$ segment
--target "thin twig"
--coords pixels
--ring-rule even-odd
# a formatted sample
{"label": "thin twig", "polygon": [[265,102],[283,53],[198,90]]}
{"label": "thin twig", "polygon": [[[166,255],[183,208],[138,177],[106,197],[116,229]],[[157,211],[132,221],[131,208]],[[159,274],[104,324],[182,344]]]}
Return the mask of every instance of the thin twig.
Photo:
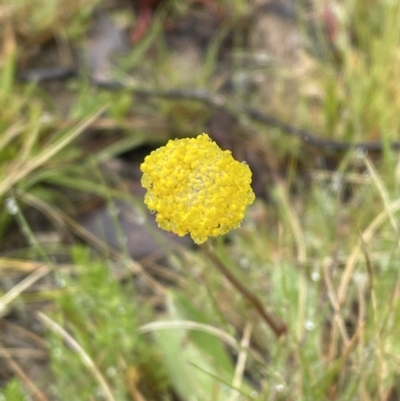
{"label": "thin twig", "polygon": [[[270,127],[278,128],[288,136],[295,137],[299,139],[303,142],[327,152],[345,152],[351,149],[359,149],[363,151],[383,151],[384,146],[382,141],[361,142],[357,143],[347,142],[325,139],[309,130],[297,127],[278,118],[260,111],[252,107],[243,105],[229,105],[224,96],[211,93],[203,89],[175,89],[163,91],[133,87],[128,83],[112,80],[98,80],[92,76],[92,83],[100,88],[110,90],[130,90],[134,95],[148,97],[156,97],[174,99],[185,99],[201,102],[217,109],[224,109],[234,114],[242,114],[254,121]],[[64,70],[57,68],[54,70],[37,70],[27,71],[24,75],[20,75],[19,79],[26,81],[33,81],[37,82],[55,79],[65,79],[75,75],[76,72],[68,68]],[[392,141],[389,145],[394,150],[400,150],[400,141]]]}
{"label": "thin twig", "polygon": [[[95,82],[97,86],[111,90],[116,90],[121,89],[130,90],[137,96],[166,98],[173,99],[183,99],[197,101],[201,102],[217,109],[223,109],[234,114],[242,114],[254,121],[270,127],[278,128],[288,136],[295,137],[310,145],[328,152],[345,152],[351,149],[359,149],[363,151],[383,151],[383,144],[381,141],[361,142],[357,143],[347,142],[325,139],[306,129],[300,128],[285,122],[278,118],[260,111],[252,107],[243,105],[231,105],[223,95],[211,93],[203,89],[175,89],[164,91],[159,91],[150,89],[132,88],[128,85],[117,82]],[[400,150],[400,142],[394,141],[389,144],[393,150]]]}
{"label": "thin twig", "polygon": [[259,299],[244,286],[232,273],[222,262],[215,253],[212,248],[209,242],[206,242],[200,246],[207,256],[213,263],[214,265],[228,280],[250,303],[257,311],[263,319],[267,324],[273,331],[278,338],[286,334],[287,332],[287,325],[278,317],[267,312]]}

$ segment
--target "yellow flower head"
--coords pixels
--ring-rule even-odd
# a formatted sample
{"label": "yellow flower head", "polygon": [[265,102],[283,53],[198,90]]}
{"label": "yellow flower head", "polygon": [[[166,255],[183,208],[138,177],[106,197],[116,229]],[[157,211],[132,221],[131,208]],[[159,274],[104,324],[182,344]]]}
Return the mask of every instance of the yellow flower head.
{"label": "yellow flower head", "polygon": [[156,220],[160,228],[173,232],[181,236],[189,233],[194,241],[199,244],[205,242],[209,236],[217,236],[239,227],[244,217],[245,208],[254,201],[255,196],[250,186],[252,174],[247,164],[236,161],[229,150],[223,151],[211,140],[207,134],[202,134],[195,138],[188,138],[176,140],[170,140],[167,145],[159,148],[146,157],[140,168],[143,173],[141,182],[143,187],[147,189],[145,197],[145,203],[151,211],[156,212]]}

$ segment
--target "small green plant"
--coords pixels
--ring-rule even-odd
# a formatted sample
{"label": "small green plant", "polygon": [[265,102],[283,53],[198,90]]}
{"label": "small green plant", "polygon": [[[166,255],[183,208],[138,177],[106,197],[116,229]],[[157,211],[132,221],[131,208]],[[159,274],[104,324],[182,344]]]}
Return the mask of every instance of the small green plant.
{"label": "small green plant", "polygon": [[76,247],[71,250],[73,263],[76,267],[74,280],[69,273],[56,273],[56,280],[64,290],[56,300],[57,310],[52,319],[42,314],[41,321],[51,330],[49,340],[53,378],[51,388],[55,396],[59,395],[73,400],[79,388],[80,399],[84,399],[93,394],[101,394],[108,399],[129,400],[129,384],[147,397],[165,394],[168,387],[168,382],[160,356],[150,341],[140,334],[138,329],[141,321],[153,315],[150,307],[139,306],[133,281],[124,288],[111,275],[108,264],[100,261],[85,248]]}

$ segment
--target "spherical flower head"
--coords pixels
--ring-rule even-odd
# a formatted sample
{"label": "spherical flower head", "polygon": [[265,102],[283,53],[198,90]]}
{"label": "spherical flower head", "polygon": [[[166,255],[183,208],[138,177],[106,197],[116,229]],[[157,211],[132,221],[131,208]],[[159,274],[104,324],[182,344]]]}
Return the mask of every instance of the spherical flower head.
{"label": "spherical flower head", "polygon": [[239,227],[244,217],[246,206],[254,202],[255,196],[251,188],[251,170],[247,164],[236,161],[229,150],[222,151],[216,143],[212,141],[206,133],[194,138],[190,138],[171,140],[164,146],[159,148],[146,157],[140,168],[143,173],[141,182],[143,187],[147,189],[145,197],[145,203],[151,211],[156,213],[156,220],[160,228],[183,236],[188,233],[197,244],[205,242],[208,238],[224,234],[231,230]]}

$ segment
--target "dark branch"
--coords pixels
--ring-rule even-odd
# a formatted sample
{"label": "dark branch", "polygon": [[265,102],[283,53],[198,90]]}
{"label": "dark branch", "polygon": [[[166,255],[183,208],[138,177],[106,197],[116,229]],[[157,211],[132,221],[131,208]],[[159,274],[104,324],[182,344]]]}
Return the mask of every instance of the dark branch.
{"label": "dark branch", "polygon": [[[101,88],[109,90],[131,90],[134,95],[145,97],[156,97],[170,99],[183,99],[201,102],[211,107],[218,109],[224,109],[233,114],[242,114],[254,121],[270,127],[278,128],[286,135],[300,139],[303,142],[322,150],[326,152],[344,152],[352,149],[366,151],[383,151],[384,145],[381,141],[363,142],[354,143],[325,139],[308,130],[287,123],[275,117],[248,106],[230,104],[225,97],[217,94],[213,94],[205,90],[201,89],[188,90],[184,89],[175,89],[163,91],[135,88],[123,83],[112,80],[99,80],[92,76],[92,83]],[[27,71],[19,76],[19,79],[30,81],[34,80],[38,82],[55,79],[65,79],[77,74],[72,68],[54,68],[47,70],[37,70]],[[400,150],[400,141],[393,141],[388,145],[394,150]]]}

